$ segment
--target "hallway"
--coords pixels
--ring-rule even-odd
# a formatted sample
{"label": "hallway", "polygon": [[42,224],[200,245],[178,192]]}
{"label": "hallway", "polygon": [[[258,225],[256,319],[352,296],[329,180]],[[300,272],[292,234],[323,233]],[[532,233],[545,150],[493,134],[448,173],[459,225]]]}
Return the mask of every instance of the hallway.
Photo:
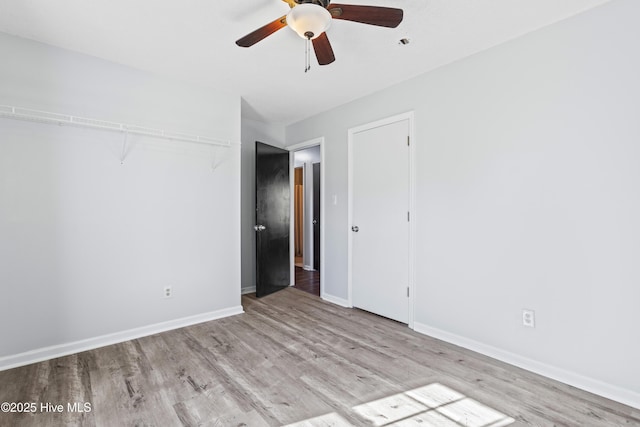
{"label": "hallway", "polygon": [[309,293],[320,297],[320,275],[319,271],[307,271],[300,267],[296,266],[295,269],[295,288]]}

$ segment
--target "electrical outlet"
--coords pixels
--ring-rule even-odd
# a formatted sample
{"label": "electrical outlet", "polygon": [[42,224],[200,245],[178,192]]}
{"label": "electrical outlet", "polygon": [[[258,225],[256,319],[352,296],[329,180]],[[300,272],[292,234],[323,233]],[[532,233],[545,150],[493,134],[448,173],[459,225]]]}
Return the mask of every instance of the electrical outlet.
{"label": "electrical outlet", "polygon": [[528,327],[535,328],[535,313],[533,310],[523,309],[522,314],[522,322],[524,326]]}
{"label": "electrical outlet", "polygon": [[171,298],[172,296],[172,287],[170,286],[165,286],[164,289],[164,298]]}

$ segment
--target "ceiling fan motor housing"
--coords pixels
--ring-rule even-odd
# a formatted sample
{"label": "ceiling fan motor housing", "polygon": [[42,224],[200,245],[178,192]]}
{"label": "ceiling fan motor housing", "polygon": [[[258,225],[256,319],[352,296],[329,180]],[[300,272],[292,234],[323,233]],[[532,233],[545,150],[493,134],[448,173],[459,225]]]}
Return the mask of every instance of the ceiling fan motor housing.
{"label": "ceiling fan motor housing", "polygon": [[296,3],[301,4],[307,4],[309,3],[314,4],[327,8],[330,3],[330,0],[294,0]]}

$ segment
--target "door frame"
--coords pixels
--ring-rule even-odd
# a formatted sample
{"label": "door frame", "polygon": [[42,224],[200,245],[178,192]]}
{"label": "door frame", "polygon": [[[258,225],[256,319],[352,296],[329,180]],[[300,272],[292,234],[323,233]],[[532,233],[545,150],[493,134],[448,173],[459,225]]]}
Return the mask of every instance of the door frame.
{"label": "door frame", "polygon": [[415,192],[416,184],[415,149],[416,142],[414,136],[414,110],[396,115],[348,129],[348,222],[346,231],[348,244],[347,279],[348,289],[348,305],[353,308],[352,292],[353,288],[353,233],[351,229],[353,222],[353,152],[354,134],[402,121],[408,120],[409,124],[409,213],[410,217],[409,226],[409,246],[408,251],[409,255],[408,266],[409,270],[408,324],[409,328],[414,329],[415,274],[415,239],[416,225]]}
{"label": "door frame", "polygon": [[[294,171],[294,152],[315,146],[320,146],[320,247],[320,297],[325,300],[325,228],[325,193],[326,189],[325,182],[325,137],[316,138],[285,147],[290,153],[290,171]],[[290,273],[291,281],[290,286],[294,286],[295,282],[295,270],[294,225],[292,220],[290,223]],[[290,172],[290,193],[293,201],[295,184],[293,172]],[[291,215],[294,215],[294,207],[292,202],[291,207]]]}

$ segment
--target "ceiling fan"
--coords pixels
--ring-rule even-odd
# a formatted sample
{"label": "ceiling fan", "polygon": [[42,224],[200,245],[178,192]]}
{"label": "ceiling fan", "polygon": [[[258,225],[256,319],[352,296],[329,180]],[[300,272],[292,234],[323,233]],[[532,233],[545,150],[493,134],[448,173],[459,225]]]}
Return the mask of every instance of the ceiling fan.
{"label": "ceiling fan", "polygon": [[397,27],[403,21],[403,9],[361,5],[331,4],[331,0],[281,0],[288,4],[291,9],[289,13],[248,34],[236,41],[237,46],[249,47],[255,44],[284,27],[288,26],[306,40],[312,42],[316,57],[320,65],[326,65],[336,61],[333,50],[325,32],[331,23],[332,19],[340,19],[372,25],[393,28]]}

